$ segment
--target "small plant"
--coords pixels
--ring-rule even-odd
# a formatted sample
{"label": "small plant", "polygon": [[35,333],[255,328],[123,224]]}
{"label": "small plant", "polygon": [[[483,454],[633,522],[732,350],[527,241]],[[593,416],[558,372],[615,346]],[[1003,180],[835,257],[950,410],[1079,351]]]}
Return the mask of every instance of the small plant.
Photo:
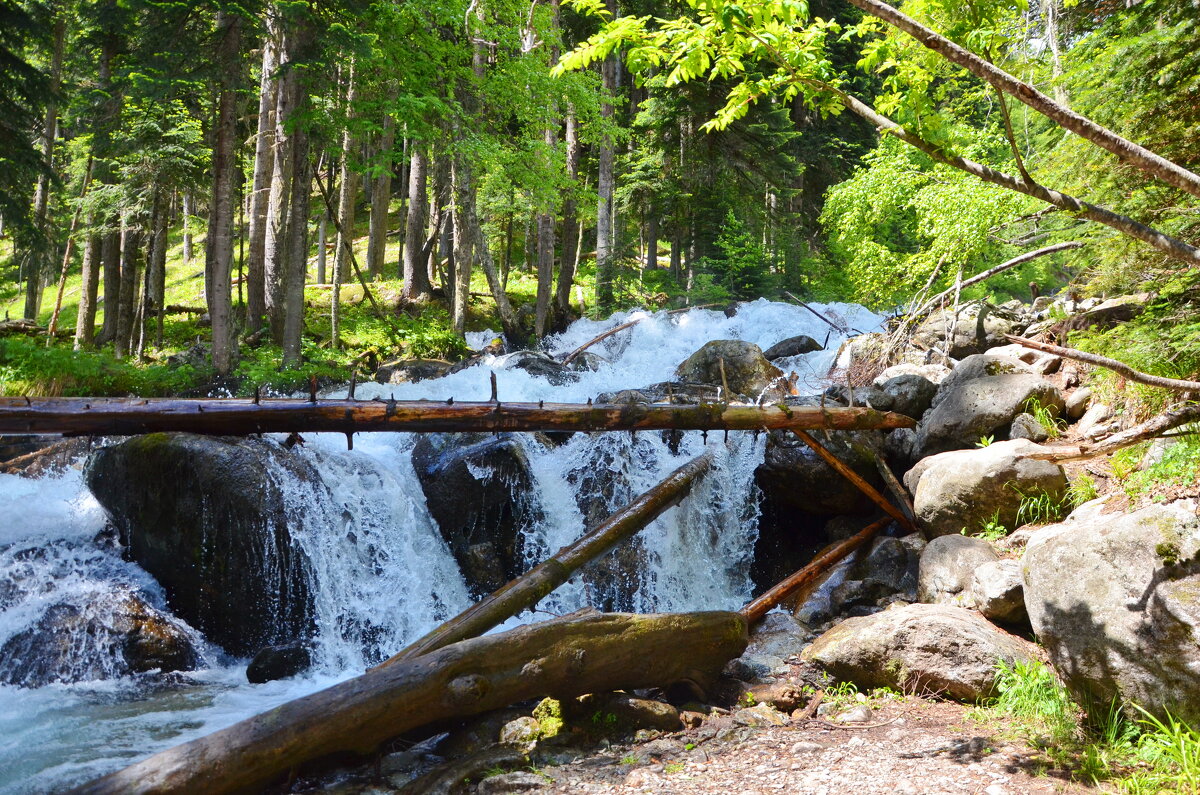
{"label": "small plant", "polygon": [[1042,405],[1036,398],[1031,397],[1025,403],[1025,410],[1045,429],[1048,436],[1053,439],[1059,437],[1065,429],[1067,425],[1066,421],[1058,416],[1056,407]]}
{"label": "small plant", "polygon": [[1183,792],[1200,792],[1200,732],[1169,713],[1162,720],[1140,707],[1136,708],[1145,716],[1139,722],[1146,731],[1138,741],[1137,756],[1152,767],[1156,782],[1161,789],[1172,789]]}
{"label": "small plant", "polygon": [[[974,535],[984,540],[991,542],[997,541],[1007,536],[1010,531],[1004,524],[1000,522],[999,511],[996,511],[988,520],[981,525],[979,532]],[[960,532],[963,535],[971,535],[965,526]]]}
{"label": "small plant", "polygon": [[995,439],[994,435],[986,435],[980,437],[976,444],[976,448],[985,448],[994,443]]}
{"label": "small plant", "polygon": [[636,765],[640,761],[638,757],[632,754],[628,754],[620,759],[620,764],[628,766]]}
{"label": "small plant", "polygon": [[1017,493],[1021,498],[1017,513],[1016,522],[1017,526],[1028,524],[1045,524],[1059,520],[1063,515],[1065,506],[1069,504],[1069,494],[1065,494],[1056,499],[1043,490],[1023,491],[1013,482],[1008,482],[1007,486]]}
{"label": "small plant", "polygon": [[696,746],[695,743],[689,742],[685,743],[684,750],[689,751],[694,750]]}
{"label": "small plant", "polygon": [[684,771],[685,767],[685,764],[681,762],[674,762],[668,763],[664,766],[664,773],[668,775],[676,774]]}
{"label": "small plant", "polygon": [[1051,740],[1060,743],[1068,742],[1074,737],[1077,727],[1077,711],[1065,688],[1050,669],[1040,662],[1018,663],[1010,665],[1001,660],[997,665],[997,677],[996,686],[999,694],[994,705],[1001,712],[1026,721],[1031,727],[1048,735]]}
{"label": "small plant", "polygon": [[1085,473],[1080,473],[1069,483],[1067,493],[1067,502],[1074,508],[1099,497],[1099,490],[1094,478]]}
{"label": "small plant", "polygon": [[746,691],[741,696],[740,700],[743,705],[747,707],[752,707],[757,705],[758,701],[752,692]]}

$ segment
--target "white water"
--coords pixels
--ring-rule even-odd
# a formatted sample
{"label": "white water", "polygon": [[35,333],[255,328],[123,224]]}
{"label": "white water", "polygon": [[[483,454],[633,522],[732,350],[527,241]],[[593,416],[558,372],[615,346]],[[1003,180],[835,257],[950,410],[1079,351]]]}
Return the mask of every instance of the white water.
{"label": "white water", "polygon": [[[185,675],[193,684],[152,687],[132,678],[25,689],[0,685],[0,792],[43,792],[59,790],[361,672],[365,667],[468,605],[467,587],[428,513],[409,458],[415,440],[407,434],[359,434],[350,453],[342,435],[317,435],[302,449],[321,473],[322,483],[301,483],[281,471],[272,473],[284,490],[296,538],[312,563],[318,630],[315,670],[295,679],[253,686],[245,683],[244,661],[230,660],[213,647],[205,647],[205,669]],[[128,588],[161,608],[164,596],[152,578],[98,536],[106,525],[103,512],[74,471],[34,481],[0,474],[0,504],[12,524],[0,529],[0,644],[38,621],[48,607],[59,603],[84,604],[97,594]],[[715,433],[706,441],[718,450],[716,466],[682,505],[668,511],[641,533],[643,565],[626,587],[629,605],[638,611],[737,608],[748,598],[757,513],[752,474],[762,457],[763,440],[748,434],[731,434],[728,448]],[[597,371],[582,373],[579,381],[556,387],[496,357],[445,378],[400,386],[359,385],[358,398],[487,400],[490,394],[490,371],[497,374],[500,401],[584,401],[601,393],[670,380],[677,365],[709,339],[744,339],[766,347],[798,333],[824,340],[830,328],[803,308],[760,301],[743,306],[733,319],[706,309],[673,316],[659,313],[591,348],[605,360]],[[615,509],[703,450],[706,440],[693,431],[672,452],[657,433],[576,435],[560,447],[544,448],[533,434],[520,436],[533,471],[539,520],[526,530],[524,548],[530,563],[580,536],[585,525],[576,502],[578,475],[608,469],[615,481],[607,508]],[[834,335],[824,351],[777,363],[800,374],[801,391],[818,391],[841,338]],[[604,321],[579,321],[548,345],[558,355],[641,313],[622,313]],[[539,611],[561,614],[589,603],[588,587],[574,580],[539,604]],[[876,328],[880,318],[855,305],[821,306],[862,331]],[[478,334],[471,342],[485,344],[492,335]]]}

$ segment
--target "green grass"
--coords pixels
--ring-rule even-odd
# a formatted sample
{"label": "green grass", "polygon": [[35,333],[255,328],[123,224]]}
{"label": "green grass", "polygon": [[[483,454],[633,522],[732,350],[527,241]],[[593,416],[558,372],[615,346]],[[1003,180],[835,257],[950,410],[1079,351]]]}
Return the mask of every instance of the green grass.
{"label": "green grass", "polygon": [[1165,449],[1160,459],[1147,467],[1130,472],[1122,479],[1122,486],[1131,499],[1137,499],[1149,495],[1152,500],[1163,496],[1160,492],[1167,486],[1195,483],[1200,480],[1200,439],[1192,433],[1181,437]]}

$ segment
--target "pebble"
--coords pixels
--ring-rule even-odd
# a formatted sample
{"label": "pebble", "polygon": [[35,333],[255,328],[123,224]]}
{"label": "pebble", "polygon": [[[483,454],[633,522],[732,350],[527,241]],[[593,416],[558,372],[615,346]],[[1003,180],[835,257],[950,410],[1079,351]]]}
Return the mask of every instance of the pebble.
{"label": "pebble", "polygon": [[824,750],[824,746],[818,743],[806,741],[801,741],[793,744],[790,749],[792,754],[818,752]]}

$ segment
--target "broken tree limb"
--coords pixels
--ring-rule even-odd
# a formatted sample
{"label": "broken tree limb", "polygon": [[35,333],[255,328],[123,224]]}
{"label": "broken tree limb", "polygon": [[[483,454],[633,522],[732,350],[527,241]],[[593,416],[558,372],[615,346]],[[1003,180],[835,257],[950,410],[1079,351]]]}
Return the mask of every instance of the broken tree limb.
{"label": "broken tree limb", "polygon": [[566,698],[595,692],[663,686],[684,680],[707,682],[728,660],[740,655],[747,643],[747,622],[736,612],[650,615],[600,614],[569,616],[455,644],[396,665],[378,668],[322,691],[303,697],[214,733],[164,751],[77,789],[79,793],[203,792],[209,794],[259,790],[307,762],[338,753],[367,754],[392,737],[437,720],[477,714],[520,701],[547,696]]}
{"label": "broken tree limb", "polygon": [[495,592],[448,621],[388,659],[380,667],[389,666],[436,650],[452,643],[481,635],[509,618],[534,605],[568,580],[575,571],[613,549],[617,544],[634,535],[669,508],[679,503],[690,491],[695,481],[710,469],[715,452],[709,450],[673,472],[650,490],[640,495],[627,506],[604,520],[593,530]]}
{"label": "broken tree limb", "polygon": [[[650,315],[645,315],[618,325],[598,335],[571,352],[562,360],[562,364],[567,365],[589,348],[623,330],[630,328],[651,317]],[[688,312],[694,309],[710,308],[719,304],[706,304],[697,306],[691,306],[667,311],[667,316]]]}
{"label": "broken tree limb", "polygon": [[294,399],[212,399],[0,398],[0,434],[125,435],[173,431],[215,435],[243,435],[280,432],[483,432],[557,430],[563,431],[680,430],[756,430],[820,428],[853,430],[913,427],[916,421],[902,415],[865,408],[836,408],[710,404],[693,405],[502,403],[496,402],[374,401]]}
{"label": "broken tree limb", "polygon": [[1193,404],[1179,407],[1168,411],[1138,425],[1112,435],[1098,442],[1071,446],[1043,446],[1043,449],[1024,456],[1033,459],[1053,461],[1060,461],[1084,459],[1110,454],[1120,449],[1161,436],[1171,429],[1193,422],[1200,421],[1200,405]]}
{"label": "broken tree limb", "polygon": [[1136,370],[1124,363],[1107,357],[1006,334],[1005,338],[1011,342],[1022,346],[1082,362],[1110,369],[1129,380],[1146,385],[1181,392],[1200,392],[1200,382],[1153,375]]}
{"label": "broken tree limb", "polygon": [[896,507],[856,472],[821,445],[810,435],[803,430],[793,429],[793,433],[827,463],[850,481],[882,510],[894,519],[903,527],[911,532],[916,532],[917,528],[913,522],[903,511]]}
{"label": "broken tree limb", "polygon": [[873,523],[855,535],[831,547],[815,558],[811,562],[744,606],[739,612],[750,625],[757,623],[772,609],[778,606],[798,590],[812,582],[827,571],[835,564],[871,539],[891,522],[892,518],[884,518]]}

